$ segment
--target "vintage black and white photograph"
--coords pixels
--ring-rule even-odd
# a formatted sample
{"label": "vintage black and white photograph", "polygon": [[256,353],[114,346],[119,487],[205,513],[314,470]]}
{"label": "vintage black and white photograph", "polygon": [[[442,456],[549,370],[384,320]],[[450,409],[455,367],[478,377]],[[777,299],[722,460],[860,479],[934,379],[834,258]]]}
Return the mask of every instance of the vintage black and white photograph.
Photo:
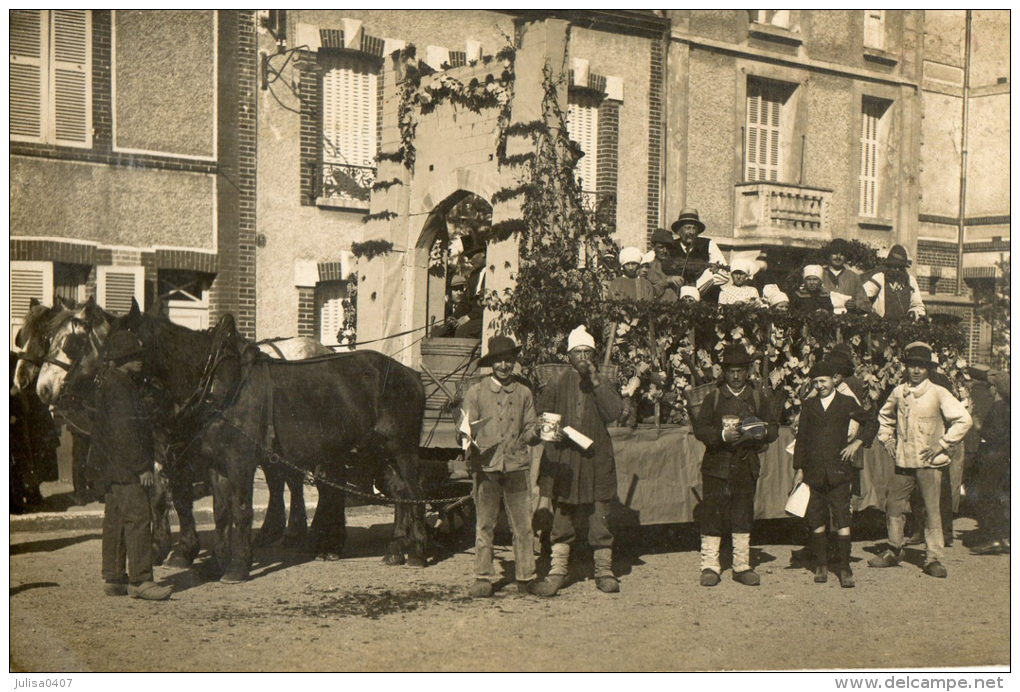
{"label": "vintage black and white photograph", "polygon": [[70,688],[77,673],[436,672],[782,672],[783,688],[1005,689],[1011,660],[1010,9],[561,9],[337,9],[9,9],[9,683]]}

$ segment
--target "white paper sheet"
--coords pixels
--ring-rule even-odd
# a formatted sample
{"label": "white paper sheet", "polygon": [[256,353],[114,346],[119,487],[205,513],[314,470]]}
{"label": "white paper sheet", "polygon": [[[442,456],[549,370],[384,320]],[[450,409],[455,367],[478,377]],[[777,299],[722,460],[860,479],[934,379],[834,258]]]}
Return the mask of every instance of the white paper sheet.
{"label": "white paper sheet", "polygon": [[586,450],[593,444],[593,440],[569,426],[565,426],[562,431],[566,437],[583,449]]}
{"label": "white paper sheet", "polygon": [[789,496],[785,506],[785,511],[791,515],[804,518],[810,497],[810,489],[808,485],[800,482]]}

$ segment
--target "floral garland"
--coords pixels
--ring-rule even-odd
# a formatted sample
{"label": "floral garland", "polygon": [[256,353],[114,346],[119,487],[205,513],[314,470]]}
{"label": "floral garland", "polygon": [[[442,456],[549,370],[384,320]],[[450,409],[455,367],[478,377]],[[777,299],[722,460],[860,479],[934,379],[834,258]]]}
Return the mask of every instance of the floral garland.
{"label": "floral garland", "polygon": [[940,369],[950,380],[958,397],[966,396],[966,361],[959,356],[966,343],[961,327],[940,316],[914,321],[891,322],[873,315],[785,314],[747,305],[718,305],[707,303],[677,303],[614,301],[603,304],[607,319],[618,325],[611,360],[618,370],[622,394],[630,397],[639,414],[630,418],[633,423],[656,404],[667,405],[662,419],[668,423],[687,423],[687,412],[682,404],[684,395],[696,386],[716,381],[721,374],[721,351],[730,344],[741,344],[758,359],[752,367],[752,380],[766,388],[782,406],[778,414],[783,423],[795,422],[808,385],[810,368],[838,341],[846,342],[857,355],[858,373],[873,400],[879,400],[902,378],[903,366],[899,356],[905,345],[915,340],[931,344]]}

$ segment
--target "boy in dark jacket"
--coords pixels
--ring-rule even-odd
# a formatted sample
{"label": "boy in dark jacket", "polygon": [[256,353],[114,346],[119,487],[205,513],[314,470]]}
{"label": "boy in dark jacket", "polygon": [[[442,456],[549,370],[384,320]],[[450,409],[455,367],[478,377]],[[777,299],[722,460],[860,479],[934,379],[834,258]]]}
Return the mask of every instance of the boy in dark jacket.
{"label": "boy in dark jacket", "polygon": [[760,578],[750,565],[750,536],[754,515],[754,499],[760,468],[759,453],[778,437],[778,425],[771,413],[772,407],[767,397],[754,391],[748,380],[750,357],[742,345],[731,345],[724,350],[722,364],[724,381],[704,401],[693,424],[694,434],[706,447],[702,465],[702,502],[698,509],[701,532],[701,586],[714,586],[718,584],[721,570],[719,559],[721,537],[728,530],[733,534],[733,578],[743,585],[754,586],[760,585]]}
{"label": "boy in dark jacket", "polygon": [[109,364],[101,374],[96,393],[96,409],[87,474],[96,487],[105,488],[102,552],[104,591],[109,596],[127,595],[146,600],[166,600],[172,592],[172,587],[157,585],[153,580],[152,535],[150,505],[147,493],[155,482],[152,433],[139,390],[133,378],[141,371],[141,345],[129,331],[114,331],[108,341],[105,357]]}
{"label": "boy in dark jacket", "polygon": [[[850,564],[851,484],[854,476],[853,457],[865,440],[874,436],[878,423],[851,397],[836,391],[837,363],[824,360],[816,364],[809,374],[819,395],[805,400],[800,416],[793,465],[795,469],[794,486],[803,480],[810,488],[811,493],[805,518],[811,532],[810,543],[816,562],[814,577],[815,583],[825,583],[827,579],[827,548],[826,527],[830,514],[837,536],[839,561],[838,578],[844,589],[855,586]],[[853,440],[848,442],[848,432],[854,429]],[[854,421],[858,424],[851,428]]]}

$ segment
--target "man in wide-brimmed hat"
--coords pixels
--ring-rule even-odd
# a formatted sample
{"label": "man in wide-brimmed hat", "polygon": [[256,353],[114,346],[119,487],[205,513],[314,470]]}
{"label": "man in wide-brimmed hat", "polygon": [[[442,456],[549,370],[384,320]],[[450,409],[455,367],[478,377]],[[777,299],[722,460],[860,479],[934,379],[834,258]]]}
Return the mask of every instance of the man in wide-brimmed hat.
{"label": "man in wide-brimmed hat", "polygon": [[152,426],[135,379],[142,370],[142,347],[137,338],[126,329],[111,332],[104,351],[105,368],[101,371],[96,390],[96,408],[86,475],[95,488],[103,488],[105,505],[103,522],[102,561],[105,594],[109,596],[127,595],[146,600],[164,600],[170,597],[173,588],[156,584],[153,580],[152,521],[148,492],[156,484]]}
{"label": "man in wide-brimmed hat", "polygon": [[926,314],[925,308],[916,278],[906,270],[912,264],[903,245],[893,245],[881,266],[862,277],[863,289],[877,314],[890,319],[897,320],[909,315],[915,318]]}
{"label": "man in wide-brimmed hat", "polygon": [[910,498],[915,485],[919,486],[925,509],[925,534],[926,552],[924,572],[930,576],[944,578],[948,574],[943,564],[944,541],[940,511],[940,497],[943,468],[947,470],[952,448],[962,441],[972,424],[972,418],[963,404],[946,388],[931,381],[930,374],[935,365],[931,346],[921,341],[906,345],[902,359],[906,366],[907,382],[896,386],[880,410],[878,438],[895,461],[895,473],[889,486],[886,507],[888,549],[868,561],[871,567],[891,567],[899,564],[903,555],[905,515],[909,508]]}
{"label": "man in wide-brimmed hat", "polygon": [[671,226],[677,260],[680,266],[680,272],[685,284],[698,286],[705,301],[716,302],[718,298],[719,286],[725,284],[729,277],[725,269],[726,260],[714,240],[701,236],[707,228],[700,218],[697,208],[684,208]]}
{"label": "man in wide-brimmed hat", "polygon": [[725,348],[722,355],[723,381],[705,398],[693,422],[694,434],[706,447],[701,467],[702,481],[702,499],[697,511],[701,534],[701,586],[714,586],[719,583],[721,570],[719,556],[722,537],[727,529],[733,534],[733,579],[750,587],[760,584],[760,578],[750,563],[750,536],[754,515],[754,498],[760,467],[759,453],[778,437],[778,425],[773,416],[771,403],[766,395],[755,390],[748,378],[752,358],[741,344],[733,344]]}
{"label": "man in wide-brimmed hat", "polygon": [[513,534],[515,570],[519,590],[526,594],[535,575],[531,522],[531,452],[529,447],[538,441],[538,422],[531,392],[526,383],[514,376],[514,369],[520,349],[510,337],[494,336],[488,341],[488,352],[479,362],[480,367],[492,367],[492,375],[473,385],[466,393],[461,407],[462,431],[469,435],[468,464],[473,476],[473,491],[476,513],[475,581],[469,589],[469,595],[476,598],[491,597],[497,576],[493,566],[493,539],[501,502],[505,507]]}

